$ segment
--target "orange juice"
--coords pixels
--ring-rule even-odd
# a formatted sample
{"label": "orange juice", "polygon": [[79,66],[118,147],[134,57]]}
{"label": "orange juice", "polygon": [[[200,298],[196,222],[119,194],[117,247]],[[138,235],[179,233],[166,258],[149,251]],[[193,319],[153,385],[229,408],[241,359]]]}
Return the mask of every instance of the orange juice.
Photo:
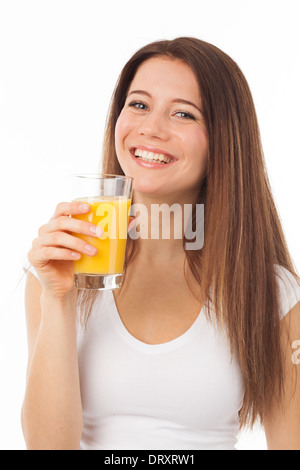
{"label": "orange juice", "polygon": [[75,200],[85,203],[87,203],[91,206],[91,210],[88,214],[72,216],[77,219],[89,222],[95,224],[103,230],[103,234],[100,238],[90,237],[85,235],[77,234],[75,235],[84,240],[98,249],[97,256],[88,256],[81,253],[81,259],[74,262],[74,273],[81,274],[121,274],[123,270],[129,218],[129,210],[131,203],[130,199],[116,196],[110,197],[99,196],[91,198],[80,198]]}

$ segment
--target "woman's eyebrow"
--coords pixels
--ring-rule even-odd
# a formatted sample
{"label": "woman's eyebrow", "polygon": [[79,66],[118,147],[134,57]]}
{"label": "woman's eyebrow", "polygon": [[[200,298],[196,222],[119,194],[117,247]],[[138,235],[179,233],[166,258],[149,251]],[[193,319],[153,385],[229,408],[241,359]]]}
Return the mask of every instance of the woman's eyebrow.
{"label": "woman's eyebrow", "polygon": [[196,105],[194,103],[187,100],[178,98],[178,99],[173,100],[172,103],[181,103],[193,106],[195,108],[202,114],[202,110]]}
{"label": "woman's eyebrow", "polygon": [[[197,109],[202,115],[202,110],[196,105],[194,103],[184,99],[178,98],[173,100],[172,99],[172,103],[180,103],[190,105]],[[152,97],[151,94],[144,90],[133,90],[127,95],[129,96],[132,94],[140,94],[145,95],[151,98]]]}
{"label": "woman's eyebrow", "polygon": [[132,94],[142,94],[147,96],[151,98],[151,93],[150,95],[147,91],[141,90],[133,90],[135,91],[131,91],[128,95],[129,96]]}

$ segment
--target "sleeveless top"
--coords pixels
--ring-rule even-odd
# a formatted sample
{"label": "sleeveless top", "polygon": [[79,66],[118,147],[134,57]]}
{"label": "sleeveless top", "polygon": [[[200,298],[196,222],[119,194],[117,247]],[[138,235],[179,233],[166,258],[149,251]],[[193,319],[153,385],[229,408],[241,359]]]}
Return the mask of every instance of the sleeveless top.
{"label": "sleeveless top", "polygon": [[[78,328],[78,347],[83,413],[83,429],[81,449],[129,449],[158,450],[163,449],[234,450],[239,430],[239,420],[238,415],[243,403],[244,389],[241,371],[236,359],[231,357],[229,345],[226,334],[206,319],[203,308],[193,325],[184,334],[169,342],[156,345],[145,344],[131,335],[122,322],[117,309],[112,291],[103,291],[96,302],[88,322],[87,330]],[[300,288],[291,274],[283,268],[277,267],[282,318],[300,299]]]}
{"label": "sleeveless top", "polygon": [[[85,450],[140,450],[234,450],[239,432],[239,411],[243,405],[244,389],[242,374],[236,358],[232,358],[226,334],[212,322],[207,320],[203,307],[195,322],[184,334],[169,342],[153,345],[146,344],[133,337],[125,327],[119,315],[112,291],[102,291],[95,302],[86,328],[78,323],[78,335],[77,340],[83,415],[83,429],[80,449]],[[276,271],[279,287],[280,309],[282,319],[300,299],[300,287],[294,277],[285,269],[276,265]]]}

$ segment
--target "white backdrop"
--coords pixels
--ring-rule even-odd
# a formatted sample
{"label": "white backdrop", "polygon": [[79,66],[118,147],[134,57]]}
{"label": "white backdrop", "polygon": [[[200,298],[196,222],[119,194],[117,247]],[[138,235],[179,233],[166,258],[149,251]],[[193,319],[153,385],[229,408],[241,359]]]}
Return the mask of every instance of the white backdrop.
{"label": "white backdrop", "polygon": [[[0,0],[0,117],[1,193],[1,251],[2,267],[0,275],[1,296],[0,361],[1,380],[0,397],[0,450],[16,450],[25,448],[20,423],[20,412],[24,390],[27,353],[23,300],[24,280],[18,283],[22,275],[22,262],[40,225],[50,218],[57,203],[68,198],[66,183],[67,175],[76,172],[93,172],[98,170],[104,125],[110,99],[118,75],[126,61],[140,47],[151,41],[185,35],[198,37],[214,44],[229,54],[240,66],[249,82],[255,102],[260,125],[266,160],[274,196],[294,262],[298,270],[300,265],[299,232],[299,189],[300,157],[299,144],[300,74],[298,0],[179,0],[153,0],[149,2],[112,0]],[[254,432],[241,434],[239,449],[266,449],[264,432],[259,429]]]}

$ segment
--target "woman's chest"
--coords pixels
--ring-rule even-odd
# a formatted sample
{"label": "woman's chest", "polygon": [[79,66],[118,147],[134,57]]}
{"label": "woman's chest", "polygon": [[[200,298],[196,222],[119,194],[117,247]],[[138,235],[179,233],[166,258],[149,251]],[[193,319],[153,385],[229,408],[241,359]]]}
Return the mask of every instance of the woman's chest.
{"label": "woman's chest", "polygon": [[130,281],[123,292],[115,294],[115,300],[119,315],[126,329],[136,338],[145,343],[152,344],[157,344],[171,341],[186,332],[193,324],[199,315],[202,306],[200,299],[192,294],[182,272],[153,274],[150,272],[136,272],[134,276],[131,276]]}
{"label": "woman's chest", "polygon": [[240,369],[236,361],[232,359],[226,337],[211,325],[204,316],[200,316],[188,331],[176,340],[156,345],[150,345],[136,340],[122,324],[114,307],[102,311],[103,321],[98,318],[100,312],[91,318],[86,333],[79,341],[79,361],[83,406],[85,418],[116,416],[147,416],[193,429],[209,429],[220,428],[222,432],[236,422],[239,410],[242,404],[244,390]]}

